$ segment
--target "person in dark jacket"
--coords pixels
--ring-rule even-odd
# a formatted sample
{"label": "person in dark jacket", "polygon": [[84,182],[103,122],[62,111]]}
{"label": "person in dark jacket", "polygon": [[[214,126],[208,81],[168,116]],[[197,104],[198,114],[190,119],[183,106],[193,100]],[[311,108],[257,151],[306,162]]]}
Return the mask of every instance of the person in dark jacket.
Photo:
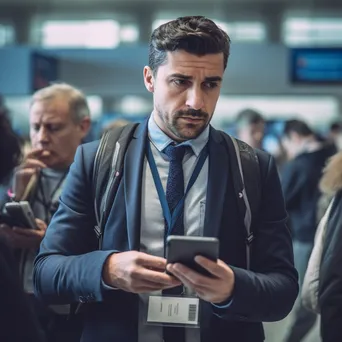
{"label": "person in dark jacket", "polygon": [[[322,175],[322,171],[326,164],[328,158],[337,152],[333,144],[320,141],[306,123],[298,120],[290,120],[285,123],[284,132],[283,145],[287,153],[289,160],[283,167],[281,180],[285,199],[286,207],[289,214],[290,222],[290,226],[292,230],[295,263],[299,276],[299,284],[301,288],[314,242],[315,233],[317,225],[317,212],[318,202],[321,195],[318,185]],[[285,342],[301,342],[316,322],[316,315],[308,310],[299,302],[295,310],[295,317],[293,325],[289,329]]]}
{"label": "person in dark jacket", "polygon": [[333,204],[329,216],[324,238],[322,256],[320,270],[320,275],[318,301],[320,307],[321,319],[321,337],[323,342],[332,342],[341,341],[342,335],[342,214],[342,152],[340,152],[332,158],[327,167],[321,182],[321,186],[326,192],[334,196]]}
{"label": "person in dark jacket", "polygon": [[[109,200],[108,220],[98,218],[104,223],[101,250],[96,249],[94,198],[91,192],[100,176],[93,168],[99,142],[93,142],[79,147],[67,178],[60,200],[58,209],[47,230],[34,265],[35,294],[47,304],[65,304],[76,302],[85,304],[84,325],[81,342],[181,342],[184,338],[188,342],[263,342],[264,338],[262,322],[280,320],[289,313],[298,294],[297,273],[294,268],[291,237],[286,225],[287,217],[278,174],[273,158],[265,152],[255,149],[259,162],[261,197],[256,215],[252,217],[251,230],[257,232],[253,242],[253,234],[248,235],[248,243],[252,242],[250,255],[246,243],[244,220],[239,209],[245,190],[236,195],[232,174],[240,171],[234,152],[230,153],[224,133],[216,130],[210,124],[220,92],[220,88],[230,49],[229,36],[210,19],[199,16],[178,18],[164,24],[152,32],[150,45],[149,65],[144,68],[144,83],[147,90],[153,94],[153,112],[144,122],[137,126],[127,148],[122,169],[116,162],[122,140],[115,144],[108,141],[109,155],[115,158],[110,171],[118,185],[114,200]],[[165,239],[168,235],[217,237],[220,243],[217,262],[199,257],[194,260],[213,276],[206,276],[180,263],[168,263],[164,253]],[[168,297],[170,288],[177,293],[179,297]],[[198,324],[198,329],[191,328],[187,321]],[[168,219],[171,208],[173,212],[172,222]],[[197,319],[192,316],[198,312],[199,304],[201,308]],[[170,318],[175,323],[172,327],[167,324]],[[187,305],[189,299],[196,304]],[[243,170],[253,171],[247,167]]]}
{"label": "person in dark jacket", "polygon": [[265,133],[265,120],[260,113],[252,109],[244,109],[238,113],[236,120],[237,131],[237,135],[239,139],[245,142],[254,148],[263,149],[263,140]]}
{"label": "person in dark jacket", "polygon": [[[24,293],[19,278],[19,271],[13,253],[4,237],[0,237],[0,316],[1,320],[0,329],[0,342],[39,342],[43,341],[39,331],[37,323],[33,315],[29,304],[27,298]],[[21,155],[21,148],[19,140],[12,129],[5,109],[0,103],[0,184],[8,177],[15,166],[19,163]],[[0,229],[6,229],[2,224],[2,219],[0,216]]]}

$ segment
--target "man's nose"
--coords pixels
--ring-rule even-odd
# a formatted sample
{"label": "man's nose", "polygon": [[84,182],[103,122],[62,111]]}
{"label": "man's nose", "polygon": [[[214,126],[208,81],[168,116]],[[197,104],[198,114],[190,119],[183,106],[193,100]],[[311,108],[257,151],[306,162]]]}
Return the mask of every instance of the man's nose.
{"label": "man's nose", "polygon": [[254,135],[254,139],[258,141],[261,141],[263,138],[263,133],[261,132],[256,132]]}
{"label": "man's nose", "polygon": [[197,110],[199,110],[203,108],[204,106],[204,95],[202,90],[197,88],[194,88],[189,90],[186,105],[191,108]]}
{"label": "man's nose", "polygon": [[49,141],[49,136],[47,130],[47,129],[42,126],[41,126],[39,130],[37,135],[37,139],[41,144],[48,143]]}

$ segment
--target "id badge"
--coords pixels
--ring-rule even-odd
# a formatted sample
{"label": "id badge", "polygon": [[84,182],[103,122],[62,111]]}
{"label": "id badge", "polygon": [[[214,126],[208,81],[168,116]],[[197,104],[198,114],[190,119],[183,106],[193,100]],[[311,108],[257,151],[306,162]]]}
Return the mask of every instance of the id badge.
{"label": "id badge", "polygon": [[199,298],[195,297],[159,296],[149,296],[148,304],[147,321],[148,324],[165,325],[169,325],[193,327],[199,327],[199,313],[200,303]]}

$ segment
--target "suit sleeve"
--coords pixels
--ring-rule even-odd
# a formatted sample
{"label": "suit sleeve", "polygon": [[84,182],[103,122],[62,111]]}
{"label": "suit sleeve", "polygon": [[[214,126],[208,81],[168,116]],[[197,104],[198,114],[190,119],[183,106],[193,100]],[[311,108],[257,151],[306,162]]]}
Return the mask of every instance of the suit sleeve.
{"label": "suit sleeve", "polygon": [[339,341],[341,337],[342,317],[342,237],[342,230],[341,211],[342,209],[341,192],[336,198],[332,208],[328,223],[323,250],[320,272],[319,305],[321,314],[321,333],[322,341],[327,342],[332,342]]}
{"label": "suit sleeve", "polygon": [[285,317],[291,310],[298,294],[298,276],[293,263],[293,253],[291,235],[286,225],[287,217],[280,183],[276,167],[273,158],[263,154],[260,163],[262,183],[262,197],[260,207],[260,213],[255,226],[253,227],[256,237],[252,244],[251,259],[251,271],[236,267],[232,267],[235,275],[235,283],[231,305],[224,309],[215,308],[214,313],[225,319],[243,321],[276,321]]}
{"label": "suit sleeve", "polygon": [[[35,261],[33,278],[34,282],[35,294],[49,304],[65,304],[74,302],[101,301],[103,288],[101,284],[103,265],[107,258],[114,251],[97,251],[97,240],[94,230],[95,220],[91,181],[93,163],[97,145],[91,143],[86,147],[80,146],[76,153],[75,160],[70,169],[60,200],[59,207],[48,228],[45,236],[41,244],[39,253]],[[87,170],[85,166],[84,158],[87,158]]]}

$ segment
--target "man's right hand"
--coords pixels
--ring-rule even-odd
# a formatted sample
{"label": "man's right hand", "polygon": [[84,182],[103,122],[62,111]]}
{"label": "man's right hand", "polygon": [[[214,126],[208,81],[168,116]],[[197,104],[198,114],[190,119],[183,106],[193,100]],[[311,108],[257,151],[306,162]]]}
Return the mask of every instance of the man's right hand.
{"label": "man's right hand", "polygon": [[150,255],[136,251],[129,251],[127,252],[115,253],[109,256],[105,263],[103,270],[103,279],[106,285],[118,288],[128,292],[137,293],[145,293],[170,288],[181,285],[181,282],[171,275],[165,274],[166,264],[166,259]]}
{"label": "man's right hand", "polygon": [[49,152],[45,150],[41,149],[34,149],[27,154],[22,164],[18,166],[14,175],[13,191],[15,195],[17,200],[21,200],[27,186],[30,180],[34,175],[38,174],[39,170],[47,167],[43,161],[46,156]]}

